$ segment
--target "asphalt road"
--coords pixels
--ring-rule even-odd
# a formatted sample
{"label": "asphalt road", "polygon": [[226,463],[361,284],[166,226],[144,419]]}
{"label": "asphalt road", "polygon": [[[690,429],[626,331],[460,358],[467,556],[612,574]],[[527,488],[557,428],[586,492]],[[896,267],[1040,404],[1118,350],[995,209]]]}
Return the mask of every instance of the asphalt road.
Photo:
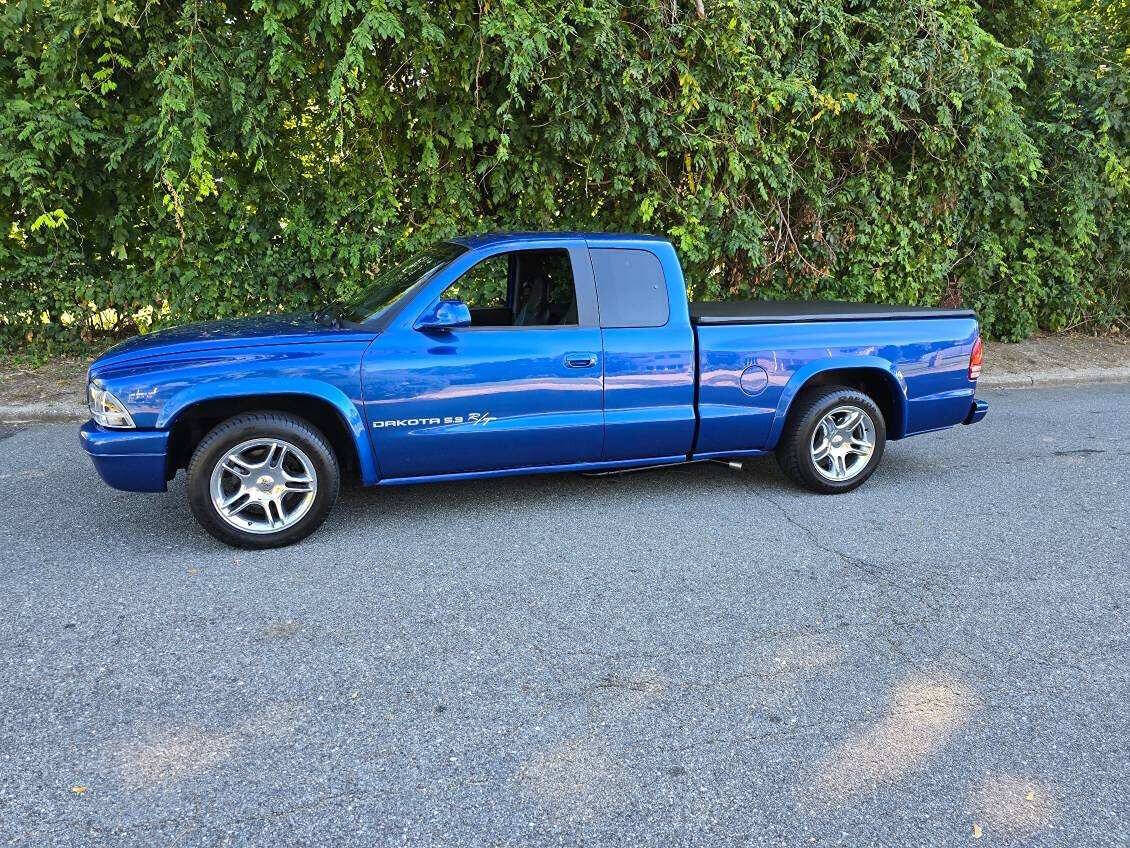
{"label": "asphalt road", "polygon": [[131,495],[103,487],[79,449],[73,425],[34,426],[0,434],[3,521],[0,527],[0,845],[187,845],[1004,845],[1125,846],[1130,840],[1129,606],[1130,385],[987,392],[992,408],[984,423],[892,444],[876,477],[856,493],[831,499],[794,491],[766,459],[739,473],[714,464],[596,479],[569,475],[346,493],[323,529],[301,546],[262,554],[222,548],[195,526],[185,503],[182,476],[165,495]]}

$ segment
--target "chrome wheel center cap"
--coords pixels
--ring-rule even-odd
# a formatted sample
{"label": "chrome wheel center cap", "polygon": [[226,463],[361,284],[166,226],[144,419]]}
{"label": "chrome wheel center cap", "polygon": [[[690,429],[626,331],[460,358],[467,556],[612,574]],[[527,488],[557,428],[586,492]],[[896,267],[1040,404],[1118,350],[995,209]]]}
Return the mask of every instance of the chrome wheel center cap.
{"label": "chrome wheel center cap", "polygon": [[264,492],[269,492],[274,488],[275,482],[273,478],[269,475],[262,475],[257,479],[256,484],[259,489]]}
{"label": "chrome wheel center cap", "polygon": [[842,436],[837,435],[832,438],[831,443],[834,446],[838,446],[842,444],[843,440]]}

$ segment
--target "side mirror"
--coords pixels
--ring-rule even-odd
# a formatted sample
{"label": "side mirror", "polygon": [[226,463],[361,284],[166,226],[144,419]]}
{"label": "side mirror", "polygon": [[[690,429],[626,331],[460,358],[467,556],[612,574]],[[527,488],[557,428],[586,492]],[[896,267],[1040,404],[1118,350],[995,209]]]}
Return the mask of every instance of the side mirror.
{"label": "side mirror", "polygon": [[414,325],[414,329],[424,331],[442,331],[471,326],[471,315],[468,307],[462,300],[441,300],[432,308],[424,312],[417,320]]}

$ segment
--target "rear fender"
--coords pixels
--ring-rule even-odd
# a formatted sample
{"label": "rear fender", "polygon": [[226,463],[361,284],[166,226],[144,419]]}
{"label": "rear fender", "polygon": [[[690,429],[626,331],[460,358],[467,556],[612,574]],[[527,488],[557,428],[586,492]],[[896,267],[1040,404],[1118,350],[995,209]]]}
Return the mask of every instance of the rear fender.
{"label": "rear fender", "polygon": [[782,432],[794,399],[812,379],[825,372],[847,369],[864,370],[880,373],[890,385],[894,421],[888,422],[888,431],[891,438],[900,438],[906,432],[908,409],[906,381],[900,371],[889,361],[880,357],[858,355],[831,357],[810,362],[793,373],[781,394],[771,427],[767,444],[771,450],[776,445]]}

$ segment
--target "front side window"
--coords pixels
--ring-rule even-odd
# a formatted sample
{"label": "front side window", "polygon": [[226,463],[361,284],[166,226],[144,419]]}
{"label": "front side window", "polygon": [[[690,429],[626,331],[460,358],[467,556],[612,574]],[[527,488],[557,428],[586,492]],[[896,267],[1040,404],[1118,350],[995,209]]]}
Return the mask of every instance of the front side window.
{"label": "front side window", "polygon": [[521,327],[578,325],[576,292],[569,252],[563,249],[513,251],[494,255],[479,262],[453,283],[441,296],[445,299],[460,299],[470,307],[473,326],[506,326]]}
{"label": "front side window", "polygon": [[509,271],[508,254],[499,254],[480,261],[461,276],[445,290],[441,298],[462,300],[472,311],[490,309],[505,309],[507,305]]}

